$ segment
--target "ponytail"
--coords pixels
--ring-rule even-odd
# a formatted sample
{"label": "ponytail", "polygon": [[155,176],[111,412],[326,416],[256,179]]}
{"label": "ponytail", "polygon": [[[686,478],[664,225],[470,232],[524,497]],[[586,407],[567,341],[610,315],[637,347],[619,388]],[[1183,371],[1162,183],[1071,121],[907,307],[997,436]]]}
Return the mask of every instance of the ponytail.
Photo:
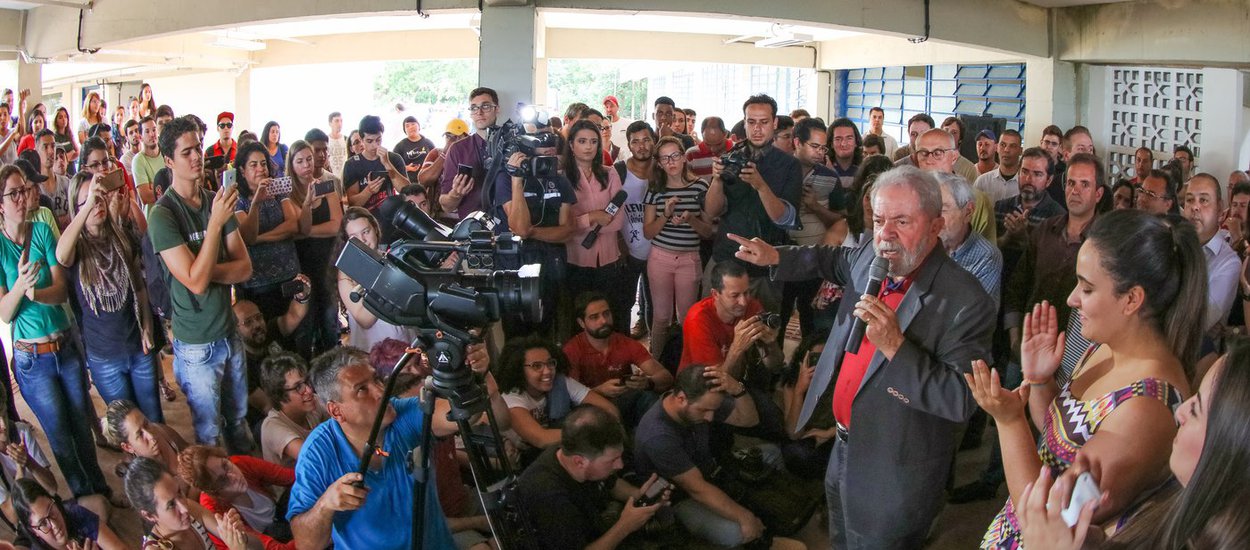
{"label": "ponytail", "polygon": [[1179,284],[1176,296],[1162,317],[1162,329],[1167,343],[1181,362],[1187,377],[1193,382],[1194,367],[1198,361],[1208,302],[1208,283],[1207,264],[1194,227],[1188,222],[1171,224],[1172,252],[1172,275]]}
{"label": "ponytail", "polygon": [[1169,348],[1182,365],[1187,376],[1191,378],[1198,356],[1207,300],[1207,266],[1194,226],[1188,222],[1167,220],[1138,210],[1119,210],[1098,215],[1087,237],[1102,254],[1101,264],[1115,283],[1115,292],[1121,295],[1137,285],[1143,289],[1145,301],[1141,311],[1143,318],[1150,320],[1163,337]]}

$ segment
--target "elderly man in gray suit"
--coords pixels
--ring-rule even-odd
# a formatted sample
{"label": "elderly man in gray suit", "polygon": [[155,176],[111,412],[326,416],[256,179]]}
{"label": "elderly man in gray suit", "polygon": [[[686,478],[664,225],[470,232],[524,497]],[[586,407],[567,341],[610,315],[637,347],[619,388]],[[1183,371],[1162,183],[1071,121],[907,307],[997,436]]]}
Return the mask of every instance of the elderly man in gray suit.
{"label": "elderly man in gray suit", "polygon": [[[921,548],[941,507],[954,452],[956,430],[971,417],[976,405],[962,376],[976,359],[988,360],[995,315],[994,304],[974,277],[948,257],[940,243],[942,196],[934,177],[913,167],[900,167],[880,175],[873,188],[874,239],[859,248],[816,246],[775,248],[761,241],[730,235],[740,246],[736,257],[761,266],[773,266],[772,277],[786,281],[824,278],[847,289],[826,347],[840,352],[823,354],[805,398],[798,425],[805,427],[822,395],[833,385],[833,413],[838,429],[825,480],[829,512],[829,532],[834,548],[867,549]],[[888,261],[887,277],[877,295],[865,295],[871,263],[877,254]],[[844,352],[857,318],[868,323],[857,353]]]}

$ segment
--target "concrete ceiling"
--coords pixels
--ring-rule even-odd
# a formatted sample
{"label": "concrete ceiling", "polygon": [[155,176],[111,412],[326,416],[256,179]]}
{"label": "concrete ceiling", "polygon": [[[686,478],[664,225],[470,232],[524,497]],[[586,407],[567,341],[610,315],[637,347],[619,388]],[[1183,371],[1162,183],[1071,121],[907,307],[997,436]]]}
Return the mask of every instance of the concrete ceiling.
{"label": "concrete ceiling", "polygon": [[1023,2],[1045,8],[1059,8],[1090,5],[1107,4],[1132,1],[1133,0],[1019,0]]}

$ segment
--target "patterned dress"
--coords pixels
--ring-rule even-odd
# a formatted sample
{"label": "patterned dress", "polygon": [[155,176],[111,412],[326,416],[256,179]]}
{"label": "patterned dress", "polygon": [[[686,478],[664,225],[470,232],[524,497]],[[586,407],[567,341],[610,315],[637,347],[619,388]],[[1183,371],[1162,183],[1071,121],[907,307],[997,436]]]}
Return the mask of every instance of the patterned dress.
{"label": "patterned dress", "polygon": [[[1041,462],[1050,468],[1053,475],[1057,476],[1068,468],[1074,461],[1078,452],[1089,439],[1093,437],[1101,423],[1120,405],[1133,398],[1141,396],[1161,401],[1173,411],[1184,401],[1178,390],[1165,381],[1154,378],[1146,378],[1091,400],[1084,401],[1076,399],[1070,392],[1070,384],[1064,386],[1061,392],[1051,404],[1043,424],[1038,451]],[[1017,550],[1023,548],[1019,527],[1010,498],[990,525],[981,544],[982,550]]]}

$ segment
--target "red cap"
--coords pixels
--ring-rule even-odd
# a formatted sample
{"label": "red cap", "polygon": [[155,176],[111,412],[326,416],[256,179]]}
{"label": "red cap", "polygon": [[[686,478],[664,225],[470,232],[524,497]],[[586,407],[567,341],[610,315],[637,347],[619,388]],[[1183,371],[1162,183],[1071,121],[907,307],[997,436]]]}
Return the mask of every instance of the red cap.
{"label": "red cap", "polygon": [[613,103],[619,106],[619,101],[615,96],[611,95],[609,95],[603,100],[603,104],[605,104],[605,105],[609,102]]}
{"label": "red cap", "polygon": [[219,121],[224,118],[229,119],[232,123],[234,120],[234,114],[230,112],[223,112],[216,116],[215,121]]}

